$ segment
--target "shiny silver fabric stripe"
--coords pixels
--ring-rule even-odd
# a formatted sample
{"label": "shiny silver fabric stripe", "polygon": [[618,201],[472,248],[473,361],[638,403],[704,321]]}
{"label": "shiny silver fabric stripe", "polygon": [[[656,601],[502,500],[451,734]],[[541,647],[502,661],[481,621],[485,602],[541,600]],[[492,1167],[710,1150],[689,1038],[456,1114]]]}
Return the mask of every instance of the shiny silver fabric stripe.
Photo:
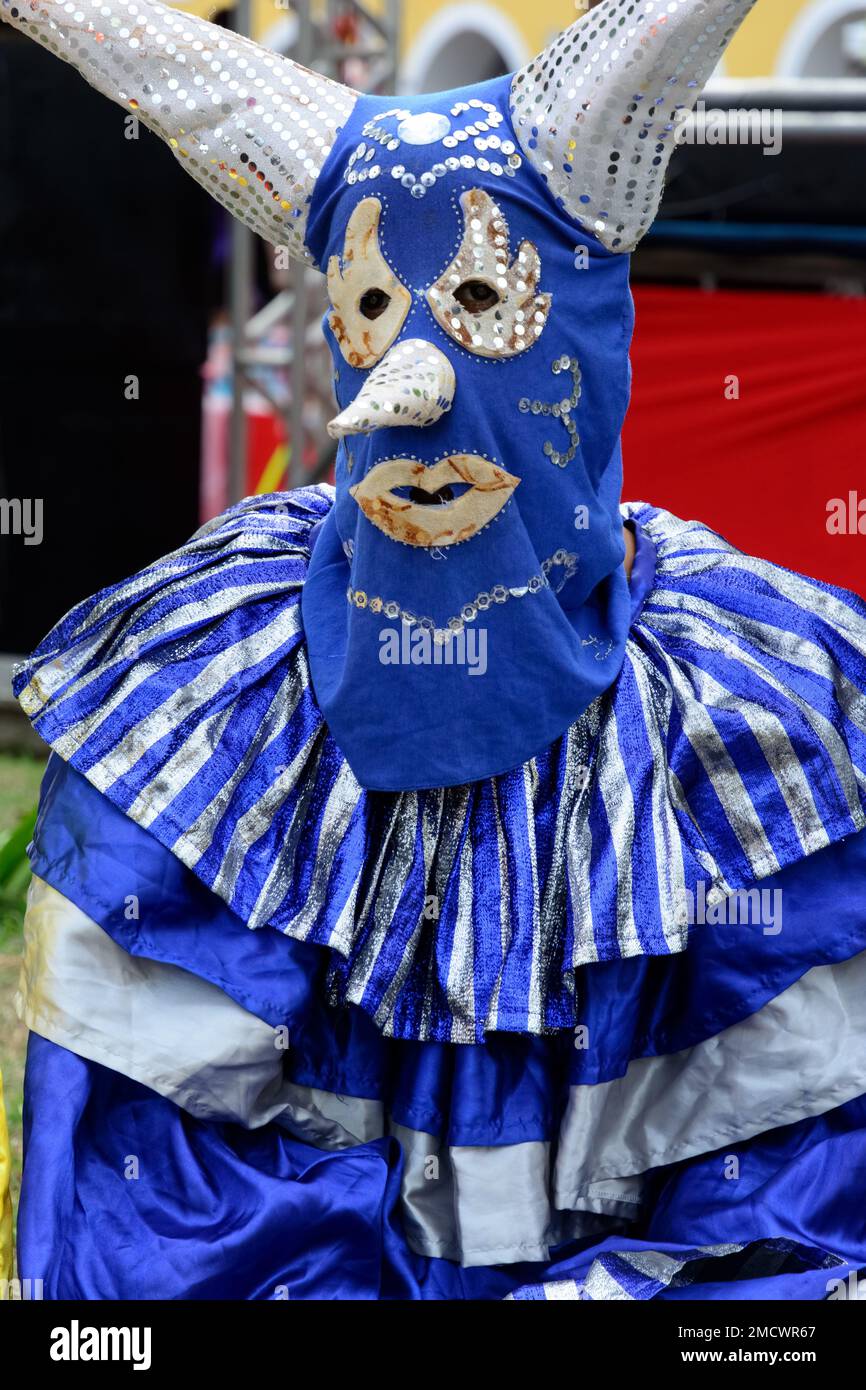
{"label": "shiny silver fabric stripe", "polygon": [[[549,960],[554,952],[558,955],[563,933],[567,922],[567,911],[562,910],[568,899],[568,861],[570,849],[571,809],[584,794],[583,787],[586,780],[587,762],[586,743],[577,725],[567,731],[563,741],[563,759],[564,765],[563,788],[556,810],[551,861],[541,903],[540,946],[545,978],[550,972]],[[571,962],[562,961],[566,985],[573,996],[573,980],[569,966]]]}
{"label": "shiny silver fabric stripe", "polygon": [[732,561],[733,566],[756,576],[792,602],[841,631],[854,649],[866,658],[866,626],[861,618],[845,603],[833,594],[810,584],[807,580],[762,560],[735,552]]}
{"label": "shiny silver fabric stripe", "polygon": [[726,895],[733,891],[733,886],[728,883],[722,870],[703,838],[701,830],[689,804],[682,784],[672,767],[667,765],[667,775],[671,793],[672,803],[690,823],[694,832],[694,839],[689,845],[704,873],[713,886]]}
{"label": "shiny silver fabric stripe", "polygon": [[655,638],[648,636],[647,640],[655,649],[661,665],[667,669],[667,674],[680,710],[684,732],[715,789],[737,838],[755,873],[761,878],[778,871],[780,866],[743,781],[708,711],[695,697],[694,687],[682,667],[666,660],[664,650]]}
{"label": "shiny silver fabric stripe", "polygon": [[[371,891],[375,896],[372,906],[372,924],[361,947],[349,981],[347,995],[348,1001],[360,1004],[371,980],[387,936],[392,926],[405,886],[408,867],[414,855],[418,808],[418,796],[414,791],[397,794],[387,834],[383,842],[374,882],[371,882]],[[417,939],[423,918],[419,912],[419,919],[404,953],[402,962],[374,1013],[374,1021],[386,1033],[394,1000],[413,961],[413,947]]]}
{"label": "shiny silver fabric stripe", "polygon": [[467,833],[460,855],[457,910],[447,980],[447,997],[460,1001],[460,1008],[453,1011],[451,1030],[451,1043],[474,1042],[476,1033],[475,1012],[473,914],[473,855],[471,837]]}
{"label": "shiny silver fabric stripe", "polygon": [[[283,770],[259,800],[233,823],[232,830],[213,882],[213,889],[229,903],[234,895],[240,874],[244,868],[247,851],[268,829],[275,810],[282,802],[286,794],[296,783],[320,739],[319,731],[313,730],[288,767]],[[252,763],[260,757],[264,749],[253,746],[250,750]],[[252,911],[247,924],[256,925],[261,919]],[[216,826],[212,818],[211,825]]]}
{"label": "shiny silver fabric stripe", "polygon": [[[546,1301],[578,1301],[583,1299],[585,1286],[578,1283],[574,1280],[550,1280],[540,1286],[543,1290],[543,1296]],[[519,1290],[505,1296],[504,1301],[524,1301],[518,1298]]]}
{"label": "shiny silver fabric stripe", "polygon": [[[146,621],[153,609],[164,607],[176,589],[181,592],[188,587],[190,580],[188,571],[179,572],[177,583],[168,588],[159,588],[130,612],[126,609],[119,613],[113,624],[96,632],[86,648],[76,648],[70,654],[79,670],[94,653],[111,644],[114,632],[121,632],[135,624],[136,633],[122,640],[116,652],[106,653],[96,670],[73,682],[57,696],[56,709],[63,709],[63,704],[83,692],[92,681],[125,662],[149,642],[157,638],[166,638],[185,627],[193,627],[193,638],[215,620],[254,600],[291,592],[297,585],[283,582],[274,566],[274,580],[257,581],[252,584],[228,585],[228,577],[235,571],[261,565],[261,560],[250,560],[243,556],[233,556],[221,568],[221,574],[227,575],[227,584],[188,603],[181,603],[150,623]],[[86,626],[92,630],[98,621],[91,613]],[[151,574],[149,584],[155,584]],[[86,652],[85,659],[81,660],[82,652]]]}
{"label": "shiny silver fabric stripe", "polygon": [[[737,709],[763,752],[774,779],[786,804],[804,853],[811,853],[826,847],[830,841],[814,801],[813,792],[805,771],[797,756],[788,734],[780,720],[763,707],[737,696]],[[682,666],[691,673],[703,704],[708,707],[729,708],[734,695],[714,678],[701,673],[695,665],[683,659]]]}
{"label": "shiny silver fabric stripe", "polygon": [[[393,1034],[393,1012],[396,1001],[414,964],[417,947],[424,928],[423,914],[419,913],[418,918],[406,944],[399,964],[385,990],[374,1016],[375,1020],[385,1035]],[[396,912],[400,896],[405,888],[407,872],[403,865],[409,862],[400,852],[399,841],[411,841],[406,846],[406,854],[414,853],[414,830],[417,823],[418,805],[417,795],[412,793],[412,815],[406,817],[407,824],[411,824],[413,834],[407,835],[398,827],[397,836],[398,846],[392,863],[387,866],[384,877],[386,884],[386,902],[393,901],[393,907],[386,920],[380,919],[377,898],[376,925],[377,930],[381,920],[386,934]],[[463,1000],[451,1001],[456,1015],[463,1006]],[[387,886],[390,880],[393,890]]]}
{"label": "shiny silver fabric stripe", "polygon": [[[139,661],[128,669],[119,686],[110,697],[78,721],[52,743],[54,750],[65,760],[70,760],[86,743],[92,734],[101,728],[104,723],[114,717],[121,704],[150,679],[154,672],[147,662]],[[191,656],[207,639],[207,633],[202,633],[192,640],[188,649]],[[104,782],[95,782],[101,791],[115,779],[111,777]],[[35,677],[28,690],[34,686],[39,677]],[[22,695],[22,703],[27,710],[25,699]],[[88,779],[94,780],[88,771]],[[39,721],[33,720],[37,728]]]}
{"label": "shiny silver fabric stripe", "polygon": [[[810,853],[825,847],[830,841],[804,768],[796,754],[789,735],[780,721],[754,702],[742,700],[740,708],[744,718],[764,751],[775,778],[785,798],[805,852]],[[787,692],[815,736],[816,745],[820,746],[833,765],[852,821],[860,829],[866,822],[858,791],[857,781],[846,744],[829,719],[801,700],[792,692]],[[732,697],[729,692],[708,676],[695,682],[707,703],[724,703]],[[683,660],[683,665],[695,672],[700,668]]]}
{"label": "shiny silver fabric stripe", "polygon": [[[99,623],[111,610],[117,610],[114,624],[107,631],[103,630],[85,647],[77,647],[70,653],[67,647],[64,652],[64,659],[72,658],[71,669],[77,670],[90,659],[91,652],[98,648],[108,636],[128,621],[127,606],[139,594],[153,587],[153,574],[147,570],[127,581],[100,602],[89,606],[86,618],[73,630],[69,639],[70,644],[74,644],[89,630]],[[53,696],[58,687],[67,679],[68,668],[62,669],[55,680],[50,668],[39,675],[44,682],[47,695]],[[167,568],[167,573],[183,578],[188,575],[188,563],[182,562]]]}
{"label": "shiny silver fabric stripe", "polygon": [[[129,654],[120,649],[114,659],[103,657],[95,670],[82,676],[79,674],[104,647],[129,624],[129,614],[120,609],[110,627],[91,633],[87,642],[80,642],[81,635],[93,628],[95,620],[90,612],[87,620],[80,625],[69,640],[71,645],[65,648],[62,655],[49,662],[42,658],[37,673],[32,676],[28,685],[20,698],[29,716],[35,720],[45,705],[52,701],[58,709],[65,702],[86,690],[89,685],[114,665],[120,665],[129,660]],[[150,578],[139,578],[136,586],[139,591],[152,586]],[[16,665],[15,672],[26,669],[28,661]],[[72,677],[68,690],[60,690]],[[178,566],[178,573],[185,572]],[[100,608],[109,605],[107,601]]]}
{"label": "shiny silver fabric stripe", "polygon": [[[147,626],[138,626],[153,607],[164,605],[171,596],[171,589],[161,588],[138,606],[132,614],[121,610],[112,626],[95,631],[87,643],[64,653],[61,666],[44,668],[52,674],[47,684],[40,672],[40,683],[54,696],[54,710],[62,711],[64,704],[80,696],[94,682],[116,667],[121,667],[153,639],[165,639],[191,625],[194,630],[187,640],[200,643],[204,635],[201,631],[218,617],[258,598],[273,596],[299,586],[275,580],[270,582],[228,587],[222,585],[217,591],[194,601],[180,605]],[[97,668],[75,679],[55,696],[54,691],[75,671],[80,671],[102,649],[113,643],[116,636],[120,637],[116,652],[103,654]],[[242,566],[261,565],[261,561],[234,557],[223,565],[221,575]],[[181,588],[187,588],[189,576],[185,570],[179,574]],[[121,634],[134,623],[139,630],[124,639]],[[91,615],[85,627],[92,629],[98,620]]]}
{"label": "shiny silver fabric stripe", "polygon": [[[713,549],[719,558],[712,558],[713,567],[722,566],[754,575],[795,605],[828,622],[831,626],[843,631],[853,647],[866,656],[866,627],[860,617],[843,601],[804,578],[764,560],[743,553],[701,524],[682,520],[663,510],[658,510],[656,515],[641,523],[657,546],[659,563],[658,570],[659,589],[666,575],[676,576],[688,572],[689,560],[701,561],[707,557],[687,553]],[[628,515],[636,514],[642,504],[631,504],[626,510]],[[687,555],[677,555],[677,551],[685,551]],[[651,601],[657,601],[655,591]]]}
{"label": "shiny silver fabric stripe", "polygon": [[[166,735],[170,733],[191,713],[216,696],[234,680],[234,673],[271,655],[298,633],[300,619],[298,605],[279,612],[271,622],[251,636],[246,636],[222,652],[217,652],[203,669],[191,680],[176,688],[162,704],[141,719],[103,757],[88,770],[88,779],[101,790],[106,790],[118,777],[122,777]],[[113,714],[128,692],[123,688],[108,702],[107,709]],[[142,662],[145,678],[151,674],[148,662]],[[59,746],[56,750],[65,756]]]}
{"label": "shiny silver fabric stripe", "polygon": [[[365,924],[369,924],[372,932],[377,899],[385,868],[392,855],[392,841],[401,822],[405,825],[404,798],[414,793],[401,793],[394,798],[389,810],[387,821],[376,843],[369,842],[369,859],[375,862],[368,864],[366,896],[360,904],[358,912],[358,932],[363,931]],[[362,961],[356,960],[353,970],[353,981],[360,984],[361,995],[369,979],[369,973],[375,965],[375,955],[368,952]],[[364,979],[360,977],[359,971],[364,973]]]}
{"label": "shiny silver fabric stripe", "polygon": [[[295,662],[290,664],[286,675],[280,684],[262,721],[262,728],[268,730],[267,735],[261,743],[248,745],[232,774],[181,837],[183,852],[176,845],[175,850],[188,867],[194,867],[211,846],[214,833],[238,787],[257,758],[263,755],[291,722],[298,704],[307,688],[305,663]],[[306,751],[314,740],[312,736],[296,757],[295,766],[302,767]]]}
{"label": "shiny silver fabric stripe", "polygon": [[[687,610],[681,619],[662,614],[654,615],[653,629],[677,636],[700,632],[703,647],[725,654],[733,644],[736,648],[735,659],[797,708],[831,758],[847,801],[849,811],[856,823],[863,823],[857,776],[846,743],[831,721],[807,702],[746,650],[720,635],[710,625]],[[701,674],[701,694],[712,689],[713,681],[717,691],[730,695],[726,688],[695,665],[681,658],[679,663]],[[768,653],[793,663],[801,642],[790,643],[790,652],[783,639],[775,650],[766,642],[763,647]],[[852,711],[866,721],[866,698],[845,680]],[[789,757],[800,764],[786,734],[787,752],[770,762],[777,780]],[[744,702],[745,707],[756,710],[755,721],[748,720],[755,733],[762,722],[768,722],[772,717],[760,706]],[[804,668],[826,677],[828,668],[826,658],[821,669],[810,666]],[[841,704],[843,692],[837,683],[835,693]],[[819,815],[813,805],[815,819]]]}
{"label": "shiny silver fabric stripe", "polygon": [[127,815],[144,828],[148,828],[183,790],[198,778],[203,768],[208,764],[220,742],[232,714],[231,706],[227,706],[209,716],[167,761],[128,807]]}
{"label": "shiny silver fabric stripe", "polygon": [[[334,853],[338,850],[358,803],[361,794],[359,786],[347,763],[342,763],[328,795],[319,826],[312,875],[305,901],[283,930],[295,939],[308,939],[327,896],[326,885],[333,866]],[[302,830],[307,799],[302,798],[294,814],[291,834],[285,845],[281,847],[273,870],[256,906],[256,918],[265,923],[288,889],[292,876],[298,836]],[[360,877],[360,869],[349,890],[346,901],[328,939],[328,945],[345,956],[349,954],[355,929],[355,910]],[[320,732],[302,749],[302,755],[318,758],[323,750],[324,737]],[[316,785],[311,777],[309,787]]]}
{"label": "shiny silver fabric stripe", "polygon": [[721,1258],[740,1251],[743,1247],[739,1244],[724,1243],[716,1245],[698,1247],[696,1251],[680,1257],[673,1256],[665,1252],[641,1251],[626,1251],[616,1252],[616,1259],[632,1267],[637,1273],[667,1288],[682,1271],[695,1261],[698,1255],[702,1257]]}
{"label": "shiny silver fabric stripe", "polygon": [[[348,765],[343,763],[328,796],[319,833],[312,882],[307,901],[321,904],[327,899],[327,884],[333,865],[334,854],[347,830],[360,794],[357,782]],[[311,775],[293,815],[291,830],[280,846],[252,912],[250,920],[264,924],[270,920],[289,891],[294,873],[297,844],[304,827],[305,814],[316,780]],[[266,830],[294,782],[286,771],[252,809],[256,818],[249,827],[255,839],[257,830]],[[283,929],[294,935],[293,922]],[[319,738],[320,751],[323,741]]]}
{"label": "shiny silver fabric stripe", "polygon": [[633,793],[623,761],[618,739],[618,729],[615,709],[612,704],[602,728],[597,758],[598,785],[606,813],[618,868],[616,896],[616,932],[622,955],[629,956],[639,953],[642,948],[634,915],[633,894],[633,869],[631,854],[635,831]]}
{"label": "shiny silver fabric stripe", "polygon": [[497,856],[499,875],[499,915],[500,955],[499,968],[492,993],[489,1014],[489,1028],[493,1030],[499,1029],[499,1004],[502,982],[503,966],[509,947],[511,928],[511,906],[507,848],[501,812],[499,783],[494,779],[492,783],[492,800],[496,831]]}
{"label": "shiny silver fabric stripe", "polygon": [[[435,792],[427,791],[421,799],[421,835],[424,872],[424,885],[425,895],[432,890],[437,904],[441,905],[445,884],[440,882],[441,870],[437,858],[437,849],[440,838],[444,834],[446,803],[449,792],[438,788]],[[429,1036],[432,1021],[433,996],[436,983],[435,960],[431,958],[428,964],[419,1030],[420,1036]]]}
{"label": "shiny silver fabric stripe", "polygon": [[[731,610],[689,596],[685,598],[671,591],[658,590],[659,602],[679,609],[683,614],[683,627],[696,614],[710,624],[712,620],[727,620],[735,636],[742,636],[758,650],[826,680],[830,666],[827,652],[818,644],[798,634],[744,617]],[[853,685],[840,668],[833,667],[834,693],[846,715],[861,732],[866,733],[866,692]],[[731,638],[737,659],[746,659],[750,668],[791,698],[810,715],[817,712],[786,686]],[[660,630],[679,631],[676,618],[671,614],[652,613],[650,627]],[[719,650],[725,650],[725,639],[712,629]]]}
{"label": "shiny silver fabric stripe", "polygon": [[568,1281],[554,1281],[545,1286],[545,1300],[550,1301],[569,1301],[580,1297],[576,1280]]}
{"label": "shiny silver fabric stripe", "polygon": [[645,730],[651,753],[651,812],[662,931],[669,948],[674,952],[684,949],[688,938],[688,924],[683,918],[686,890],[682,832],[677,819],[668,772],[668,759],[658,711],[664,709],[663,724],[667,724],[670,711],[670,690],[654,666],[636,647],[631,654],[631,666],[644,714]]}
{"label": "shiny silver fabric stripe", "polygon": [[523,767],[523,783],[526,823],[529,829],[528,844],[531,868],[532,902],[532,949],[530,965],[529,991],[527,1002],[527,1027],[535,1033],[544,1027],[544,1004],[541,985],[542,952],[541,947],[541,920],[535,823],[535,794],[537,787],[537,772],[535,763],[531,762]]}
{"label": "shiny silver fabric stripe", "polygon": [[[422,824],[422,840],[424,851],[425,874],[429,884],[431,872],[435,894],[441,907],[445,900],[455,869],[458,874],[458,913],[467,890],[462,867],[457,862],[461,834],[467,818],[470,791],[468,787],[457,787],[443,790],[437,796],[433,813],[424,817]],[[437,963],[431,946],[420,1027],[420,1037],[428,1037],[431,1029],[433,995],[437,985]],[[455,1013],[461,1012],[462,1006],[459,1001],[449,1000],[449,1005]],[[465,1028],[465,1019],[458,1030],[462,1033]],[[417,940],[420,933],[416,932],[412,940]],[[471,894],[471,879],[468,887]]]}
{"label": "shiny silver fabric stripe", "polygon": [[[734,550],[730,543],[699,521],[680,518],[662,509],[654,509],[654,513],[640,521],[659,548],[659,554],[670,564],[676,564],[681,555],[686,562],[693,557],[699,558],[698,551],[732,554]],[[633,503],[625,507],[628,516],[635,516],[649,504]]]}
{"label": "shiny silver fabric stripe", "polygon": [[[585,781],[569,812],[569,850],[566,861],[573,920],[573,961],[575,965],[593,962],[599,958],[593,920],[592,897],[589,878],[589,867],[592,861],[592,838],[588,815],[590,802],[598,772],[598,750],[596,746],[592,769],[588,769]],[[582,718],[589,725],[591,745],[597,738],[601,714],[602,700],[596,700]],[[568,733],[569,740],[577,737],[575,727]]]}
{"label": "shiny silver fabric stripe", "polygon": [[600,1262],[596,1259],[590,1267],[582,1286],[583,1293],[577,1293],[576,1297],[597,1301],[632,1301],[631,1295],[623,1288]]}

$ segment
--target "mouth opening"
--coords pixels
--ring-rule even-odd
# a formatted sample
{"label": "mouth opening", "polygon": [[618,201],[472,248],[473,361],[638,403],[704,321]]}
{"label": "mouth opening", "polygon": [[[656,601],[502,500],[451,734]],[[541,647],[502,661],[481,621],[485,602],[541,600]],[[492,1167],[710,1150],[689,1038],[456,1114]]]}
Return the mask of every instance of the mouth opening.
{"label": "mouth opening", "polygon": [[407,500],[416,505],[427,506],[445,506],[454,501],[468,491],[472,484],[447,484],[433,492],[411,485],[399,486],[391,489],[394,496]]}

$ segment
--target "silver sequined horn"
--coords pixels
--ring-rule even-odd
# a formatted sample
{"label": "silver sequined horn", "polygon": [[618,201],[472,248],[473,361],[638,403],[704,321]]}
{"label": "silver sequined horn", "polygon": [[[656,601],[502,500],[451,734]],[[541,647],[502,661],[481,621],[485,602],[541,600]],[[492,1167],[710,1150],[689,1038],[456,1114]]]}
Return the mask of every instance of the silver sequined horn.
{"label": "silver sequined horn", "polygon": [[603,0],[514,76],[511,91],[511,110],[517,136],[527,157],[569,214],[612,251],[631,252],[654,220],[662,194],[666,169],[675,145],[677,125],[692,108],[730,40],[756,0]]}
{"label": "silver sequined horn", "polygon": [[320,169],[357,99],[358,94],[232,32],[152,0],[0,0],[0,16],[71,64],[100,92],[116,101],[167,142],[184,167],[221,203],[268,241],[287,247],[293,256],[310,262],[304,241],[309,201]]}

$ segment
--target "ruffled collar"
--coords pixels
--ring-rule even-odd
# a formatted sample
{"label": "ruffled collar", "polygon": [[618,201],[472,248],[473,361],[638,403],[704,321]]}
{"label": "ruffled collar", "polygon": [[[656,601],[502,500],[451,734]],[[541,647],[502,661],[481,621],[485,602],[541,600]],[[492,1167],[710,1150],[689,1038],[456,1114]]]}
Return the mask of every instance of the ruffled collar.
{"label": "ruffled collar", "polygon": [[689,940],[689,901],[711,904],[862,828],[866,795],[866,607],[855,597],[743,555],[710,530],[642,503],[624,507],[640,539],[632,586],[635,609],[623,667],[614,685],[543,755],[501,777],[441,791],[375,794],[361,790],[322,719],[311,689],[298,600],[309,559],[311,530],[332,505],[329,488],[247,500],[202,529],[188,544],[140,574],[76,607],[17,670],[14,688],[40,735],[106,796],[164,844],[251,927],[269,927],[331,950],[333,996],[367,1009],[386,1035],[470,1043],[495,1030],[543,1033],[576,1023],[575,968],[588,962],[682,951]]}

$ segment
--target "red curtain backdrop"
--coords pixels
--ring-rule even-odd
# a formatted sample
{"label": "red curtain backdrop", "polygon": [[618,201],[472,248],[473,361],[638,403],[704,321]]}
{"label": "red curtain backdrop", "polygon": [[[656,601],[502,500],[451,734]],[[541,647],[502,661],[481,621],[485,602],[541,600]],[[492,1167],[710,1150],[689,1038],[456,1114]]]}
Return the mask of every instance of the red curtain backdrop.
{"label": "red curtain backdrop", "polygon": [[[633,355],[633,399],[624,435],[625,497],[653,502],[685,518],[700,518],[745,551],[866,595],[866,300],[822,295],[637,286],[635,292],[637,319]],[[862,502],[862,533],[828,534],[828,502],[843,498],[847,514],[856,520]],[[731,377],[737,378],[739,399],[725,398]]]}

